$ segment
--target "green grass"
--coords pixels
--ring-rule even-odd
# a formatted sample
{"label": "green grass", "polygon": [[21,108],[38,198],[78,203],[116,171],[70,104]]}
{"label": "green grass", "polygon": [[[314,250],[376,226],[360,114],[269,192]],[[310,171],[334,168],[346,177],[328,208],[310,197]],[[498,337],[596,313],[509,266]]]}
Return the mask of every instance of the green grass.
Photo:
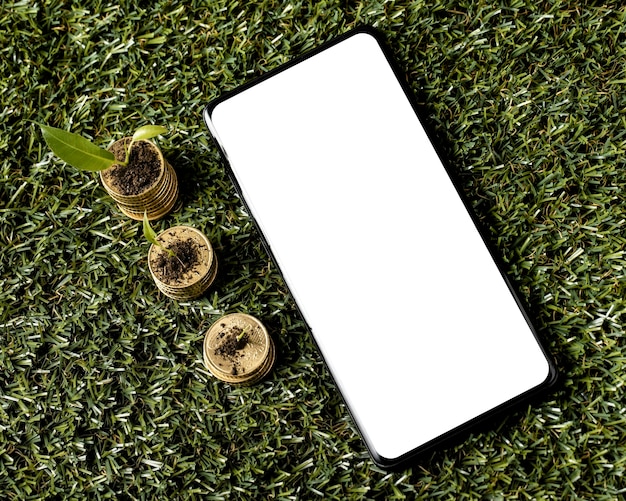
{"label": "green grass", "polygon": [[[235,0],[122,2],[90,2],[0,2],[0,494],[3,499],[563,499],[619,499],[626,489],[625,344],[624,340],[626,187],[626,9],[618,3],[551,1],[346,1],[292,2]],[[199,114],[207,101],[363,22],[382,30],[477,212],[488,228],[563,375],[563,386],[548,398],[445,450],[434,453],[403,472],[385,473],[372,465],[281,281],[232,187]],[[146,123],[170,126],[171,132],[158,141],[182,180],[181,208],[154,228],[180,222],[204,229],[221,259],[218,280],[206,297],[178,304],[159,293],[149,277],[141,225],[121,216],[94,176],[64,165],[49,153],[31,120],[70,129],[105,145]],[[202,333],[219,314],[245,311],[263,318],[277,345],[278,363],[267,381],[250,388],[232,388],[213,379],[202,366]]]}

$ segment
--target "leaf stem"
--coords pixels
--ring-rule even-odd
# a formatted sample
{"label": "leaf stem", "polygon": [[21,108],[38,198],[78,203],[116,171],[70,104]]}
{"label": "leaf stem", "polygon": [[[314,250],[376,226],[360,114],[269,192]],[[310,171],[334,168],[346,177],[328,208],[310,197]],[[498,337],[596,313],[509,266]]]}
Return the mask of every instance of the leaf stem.
{"label": "leaf stem", "polygon": [[166,252],[172,257],[176,258],[184,269],[187,268],[183,262],[171,249],[167,248],[162,244],[158,241],[158,237],[151,225],[147,215],[147,211],[144,211],[143,224],[143,230],[144,236],[148,242],[159,247]]}
{"label": "leaf stem", "polygon": [[128,165],[130,159],[131,151],[135,141],[134,137],[131,137],[131,139],[126,151],[125,161],[119,163],[121,164],[119,165],[126,166]]}
{"label": "leaf stem", "polygon": [[247,326],[243,328],[241,333],[238,335],[236,339],[236,340],[238,344],[247,332],[248,328],[248,326]]}

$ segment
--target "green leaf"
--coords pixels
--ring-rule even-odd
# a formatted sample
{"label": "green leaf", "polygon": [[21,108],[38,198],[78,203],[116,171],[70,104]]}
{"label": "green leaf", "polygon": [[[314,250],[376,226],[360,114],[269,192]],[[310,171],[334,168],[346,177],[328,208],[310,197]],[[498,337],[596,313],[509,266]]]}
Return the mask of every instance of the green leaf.
{"label": "green leaf", "polygon": [[146,239],[152,244],[156,245],[160,247],[161,246],[157,239],[157,235],[151,226],[151,225],[147,216],[147,211],[144,211],[143,224],[143,232]]}
{"label": "green leaf", "polygon": [[99,171],[107,168],[116,163],[116,159],[112,153],[95,145],[80,135],[57,128],[44,125],[38,124],[40,126],[44,139],[54,154],[67,163],[78,169],[90,171]]}
{"label": "green leaf", "polygon": [[132,141],[145,140],[150,139],[157,136],[165,133],[168,129],[162,126],[146,125],[136,130],[132,137]]}

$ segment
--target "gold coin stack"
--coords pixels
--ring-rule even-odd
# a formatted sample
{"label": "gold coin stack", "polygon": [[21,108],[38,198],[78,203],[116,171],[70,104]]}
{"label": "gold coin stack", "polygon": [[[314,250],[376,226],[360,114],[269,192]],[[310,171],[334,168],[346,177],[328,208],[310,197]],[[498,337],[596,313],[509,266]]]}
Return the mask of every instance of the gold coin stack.
{"label": "gold coin stack", "polygon": [[[212,283],[217,275],[218,261],[211,244],[207,237],[200,230],[187,226],[175,226],[168,229],[159,234],[157,238],[163,247],[151,245],[148,255],[148,263],[151,274],[157,286],[164,294],[173,299],[180,300],[187,300],[196,298],[202,295]],[[174,283],[166,281],[156,265],[157,260],[160,254],[167,252],[165,249],[169,248],[175,241],[183,241],[191,238],[196,244],[199,254],[199,262],[192,269],[185,272],[183,278]]]}
{"label": "gold coin stack", "polygon": [[[158,153],[161,167],[158,179],[143,192],[135,195],[123,194],[110,183],[108,174],[106,170],[100,172],[101,180],[106,190],[115,201],[122,212],[129,217],[135,220],[142,220],[146,211],[149,220],[157,220],[168,214],[173,208],[178,198],[178,180],[175,172],[158,147],[149,141],[142,140]],[[131,138],[124,138],[117,141],[108,149],[112,150],[117,143],[127,141]]]}
{"label": "gold coin stack", "polygon": [[264,325],[255,317],[241,313],[234,313],[222,317],[213,323],[205,335],[203,347],[203,357],[205,366],[216,378],[233,385],[251,385],[260,381],[270,372],[275,360],[275,346]]}

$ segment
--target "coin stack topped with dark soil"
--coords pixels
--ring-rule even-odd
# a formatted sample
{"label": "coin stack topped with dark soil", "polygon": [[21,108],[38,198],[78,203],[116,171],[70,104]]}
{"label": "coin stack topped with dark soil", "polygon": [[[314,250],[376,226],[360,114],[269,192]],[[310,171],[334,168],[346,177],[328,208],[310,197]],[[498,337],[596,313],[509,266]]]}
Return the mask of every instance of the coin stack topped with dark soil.
{"label": "coin stack topped with dark soil", "polygon": [[200,230],[187,226],[175,226],[162,232],[157,238],[161,245],[151,245],[148,255],[148,263],[151,274],[158,288],[169,297],[178,300],[187,300],[201,296],[213,282],[217,274],[218,264],[214,251],[209,240]]}
{"label": "coin stack topped with dark soil", "polygon": [[252,385],[262,380],[270,371],[275,360],[275,349],[274,344],[265,327],[259,320],[252,316],[240,313],[233,313],[225,316],[216,321],[206,332],[203,349],[203,355],[205,366],[216,378],[234,385]]}
{"label": "coin stack topped with dark soil", "polygon": [[[116,164],[105,170],[100,172],[101,180],[106,190],[115,201],[122,212],[133,219],[142,221],[145,211],[149,220],[161,219],[173,209],[178,197],[178,183],[175,171],[163,156],[159,148],[151,142],[146,140],[139,140],[133,145],[128,165]],[[127,137],[116,141],[109,149],[119,161],[125,159],[126,153],[126,147],[131,138]]]}

